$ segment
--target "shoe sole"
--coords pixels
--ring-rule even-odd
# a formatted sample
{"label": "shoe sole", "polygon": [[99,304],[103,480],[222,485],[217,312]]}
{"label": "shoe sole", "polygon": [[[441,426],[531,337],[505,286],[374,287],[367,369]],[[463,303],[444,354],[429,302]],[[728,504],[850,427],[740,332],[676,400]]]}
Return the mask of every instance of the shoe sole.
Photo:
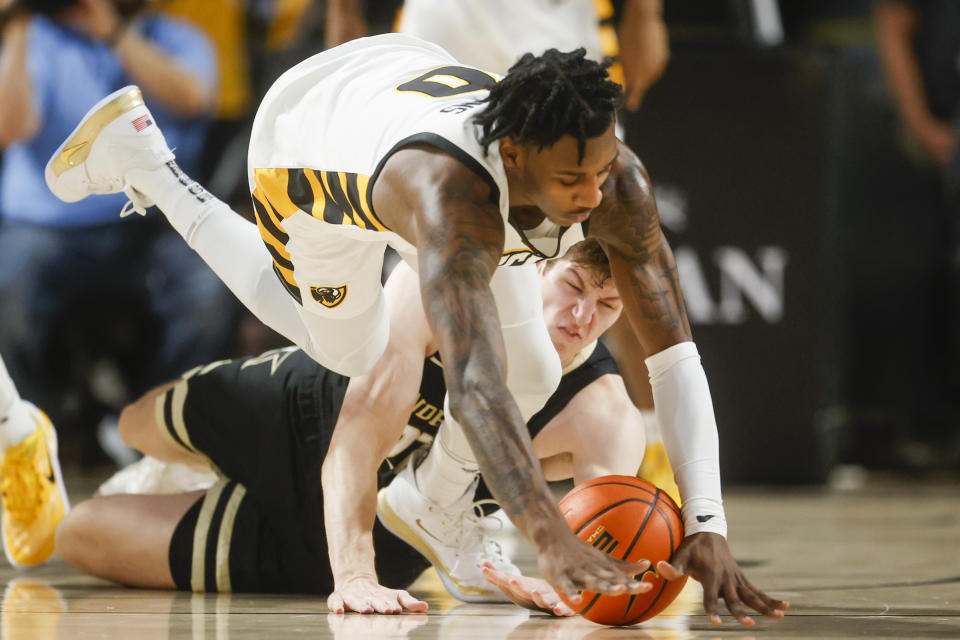
{"label": "shoe sole", "polygon": [[427,560],[436,570],[444,586],[451,595],[460,600],[473,603],[499,603],[510,602],[498,590],[486,590],[459,584],[449,574],[446,566],[435,553],[431,545],[398,516],[389,504],[387,497],[387,488],[383,488],[378,493],[377,518],[388,531],[411,546]]}
{"label": "shoe sole", "polygon": [[[64,199],[54,188],[59,178],[69,170],[80,167],[87,158],[95,139],[105,127],[128,111],[144,104],[140,89],[134,85],[129,85],[110,94],[98,102],[86,113],[77,126],[53,154],[45,168],[45,179],[48,187],[60,200]],[[63,200],[67,202],[74,202],[79,200]]]}
{"label": "shoe sole", "polygon": [[[64,517],[70,512],[70,506],[63,479],[58,454],[58,441],[55,428],[47,415],[37,407],[31,405],[34,419],[43,430],[45,436],[48,456],[55,480],[63,502],[64,510]],[[11,552],[8,547],[6,535],[1,535],[4,553],[8,561],[14,568],[22,570],[42,565],[49,560],[49,558],[34,564],[23,564],[15,561]]]}

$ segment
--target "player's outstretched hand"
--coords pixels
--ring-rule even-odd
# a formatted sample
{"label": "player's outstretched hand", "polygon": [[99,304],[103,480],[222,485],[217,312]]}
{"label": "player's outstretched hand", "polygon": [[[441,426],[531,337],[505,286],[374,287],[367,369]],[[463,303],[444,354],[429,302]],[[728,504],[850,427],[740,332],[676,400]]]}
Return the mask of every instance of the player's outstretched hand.
{"label": "player's outstretched hand", "polygon": [[399,614],[405,611],[416,612],[423,612],[427,610],[428,604],[411,596],[407,591],[387,588],[379,584],[375,578],[368,576],[359,576],[346,581],[336,586],[335,591],[328,596],[327,605],[330,613],[343,613],[347,611],[368,614],[374,613],[383,614]]}
{"label": "player's outstretched hand", "polygon": [[726,539],[722,536],[714,533],[703,532],[687,536],[675,553],[670,563],[660,561],[656,568],[659,575],[668,580],[673,580],[685,575],[691,576],[702,584],[704,609],[710,621],[717,626],[722,624],[718,609],[718,598],[723,597],[731,614],[744,625],[752,626],[756,623],[747,613],[747,606],[770,618],[782,618],[790,603],[771,598],[751,584],[746,578],[730,552]]}
{"label": "player's outstretched hand", "polygon": [[487,580],[492,584],[497,587],[514,603],[521,607],[537,611],[541,611],[558,616],[570,616],[575,613],[560,599],[559,594],[545,580],[505,572],[498,570],[489,562],[484,562],[480,566]]}
{"label": "player's outstretched hand", "polygon": [[556,589],[568,595],[575,604],[580,601],[577,591],[590,591],[607,595],[616,595],[642,593],[651,590],[652,584],[634,579],[650,567],[649,561],[627,562],[607,555],[588,545],[567,530],[542,548],[538,554],[538,566],[541,574],[548,583]]}

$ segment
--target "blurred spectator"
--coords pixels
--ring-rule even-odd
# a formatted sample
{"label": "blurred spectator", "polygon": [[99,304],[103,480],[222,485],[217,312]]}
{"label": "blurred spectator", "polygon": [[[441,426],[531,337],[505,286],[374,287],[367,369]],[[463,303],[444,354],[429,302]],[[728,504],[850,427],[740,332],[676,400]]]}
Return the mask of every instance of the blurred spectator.
{"label": "blurred spectator", "polygon": [[[935,294],[938,313],[946,308],[946,334],[937,337],[942,351],[948,350],[949,386],[946,395],[952,404],[952,416],[946,419],[953,424],[953,457],[960,462],[960,404],[957,400],[960,384],[960,245],[960,104],[960,4],[954,0],[877,0],[874,4],[874,20],[879,54],[885,79],[905,130],[907,152],[917,165],[936,168],[945,199],[934,211],[910,211],[912,220],[930,214],[946,218],[939,224],[950,236],[941,253],[935,245],[923,247],[935,257],[939,271],[949,274],[946,286],[938,289]],[[944,433],[937,444],[942,452],[951,434]]]}
{"label": "blurred spectator", "polygon": [[[47,160],[88,109],[105,96],[127,84],[138,83],[185,171],[195,171],[216,82],[215,58],[207,39],[188,25],[161,16],[138,13],[148,3],[137,0],[0,0],[4,17],[0,34],[0,147],[4,147],[0,183],[0,352],[24,393],[45,407],[61,425],[82,419],[63,412],[69,403],[62,390],[80,384],[93,386],[78,395],[94,397],[104,408],[121,406],[133,395],[196,364],[219,357],[230,334],[235,303],[218,279],[157,215],[121,221],[118,214],[126,199],[120,195],[63,204],[47,190],[43,174]],[[128,358],[131,370],[86,370],[112,350]]]}
{"label": "blurred spectator", "polygon": [[[246,158],[250,129],[258,102],[281,72],[327,47],[367,34],[366,22],[360,14],[357,0],[159,0],[155,6],[157,11],[189,23],[207,35],[215,50],[220,79],[219,90],[213,99],[214,113],[202,156],[200,171],[195,175],[208,189],[252,221],[253,211],[247,183]],[[264,325],[246,310],[242,309],[235,350],[237,354],[260,353],[268,349],[288,344],[287,340]]]}
{"label": "blurred spectator", "polygon": [[[237,189],[238,175],[245,174],[245,140],[231,146],[231,142],[243,130],[251,116],[253,105],[252,75],[248,45],[248,24],[246,3],[235,0],[164,0],[155,4],[158,11],[189,23],[204,33],[209,39],[215,51],[218,76],[217,92],[212,97],[212,121],[208,130],[197,178],[219,197],[229,201],[233,190]],[[233,168],[223,171],[221,162],[225,153],[229,154],[241,168],[239,172]],[[244,196],[248,192],[242,184]]]}
{"label": "blurred spectator", "polygon": [[219,71],[219,90],[214,99],[214,114],[203,155],[203,162],[197,177],[210,191],[242,212],[252,212],[246,181],[246,147],[256,104],[280,73],[320,50],[367,34],[366,22],[360,14],[357,0],[186,0],[158,0],[156,10],[191,24],[207,35],[214,47]]}
{"label": "blurred spectator", "polygon": [[882,0],[875,5],[875,21],[878,45],[885,75],[897,109],[908,131],[938,166],[947,166],[956,152],[958,136],[956,125],[960,104],[960,4],[951,0]]}

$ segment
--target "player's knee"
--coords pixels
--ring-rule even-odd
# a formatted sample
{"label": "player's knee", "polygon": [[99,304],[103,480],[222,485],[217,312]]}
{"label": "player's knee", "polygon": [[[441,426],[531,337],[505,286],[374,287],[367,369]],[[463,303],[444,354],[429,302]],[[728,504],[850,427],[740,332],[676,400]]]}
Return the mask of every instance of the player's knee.
{"label": "player's knee", "polygon": [[122,410],[118,419],[118,429],[120,437],[126,445],[144,452],[145,439],[156,432],[156,404],[158,396],[166,392],[169,385],[164,385],[148,392],[136,401],[128,405]]}
{"label": "player's knee", "polygon": [[139,450],[139,443],[142,430],[139,420],[141,413],[138,402],[124,407],[118,419],[118,432],[123,442],[128,446]]}
{"label": "player's knee", "polygon": [[99,529],[100,523],[94,499],[85,501],[73,507],[69,514],[59,523],[55,535],[55,548],[62,558],[75,567],[88,571],[97,564],[97,557],[103,554],[105,548],[109,546],[104,544],[97,534]]}

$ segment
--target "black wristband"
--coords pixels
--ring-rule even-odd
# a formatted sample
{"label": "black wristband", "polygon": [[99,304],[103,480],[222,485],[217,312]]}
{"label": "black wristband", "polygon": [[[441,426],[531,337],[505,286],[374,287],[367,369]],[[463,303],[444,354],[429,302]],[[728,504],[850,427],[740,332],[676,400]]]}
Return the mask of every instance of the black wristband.
{"label": "black wristband", "polygon": [[103,39],[103,43],[109,48],[113,49],[130,26],[128,21],[124,19],[119,19],[116,25],[107,36]]}

